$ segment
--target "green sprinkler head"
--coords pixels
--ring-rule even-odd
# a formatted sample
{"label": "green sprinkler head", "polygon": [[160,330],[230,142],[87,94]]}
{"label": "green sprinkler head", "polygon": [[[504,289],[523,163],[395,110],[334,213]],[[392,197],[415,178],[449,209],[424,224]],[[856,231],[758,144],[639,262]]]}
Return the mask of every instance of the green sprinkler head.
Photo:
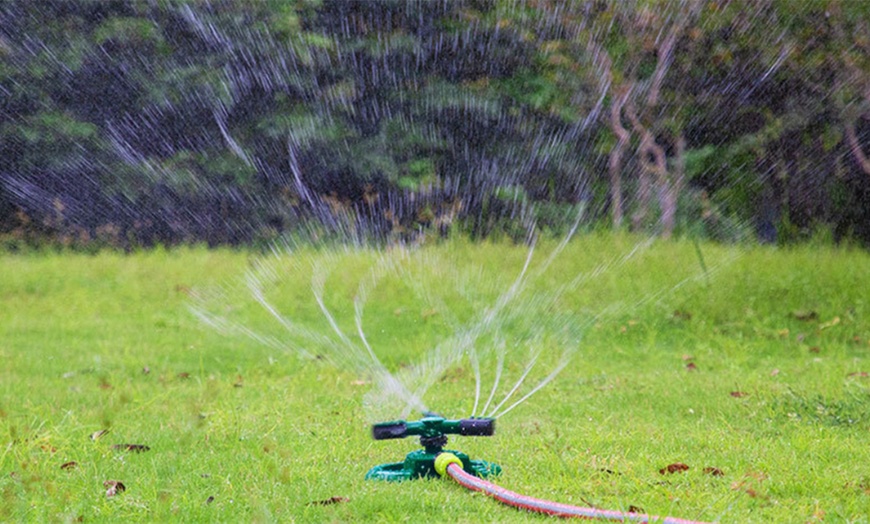
{"label": "green sprinkler head", "polygon": [[[372,435],[375,440],[400,439],[410,436],[419,436],[421,445],[424,449],[409,453],[403,462],[384,464],[372,468],[365,477],[371,479],[394,481],[407,480],[423,477],[437,477],[434,467],[435,458],[443,452],[448,440],[447,434],[470,436],[493,436],[495,429],[495,418],[473,418],[454,420],[449,420],[439,416],[428,416],[416,421],[393,421],[372,425]],[[498,474],[502,469],[496,464],[480,460],[470,460],[466,454],[453,450],[448,450],[461,460],[466,471],[479,477],[485,477]]]}

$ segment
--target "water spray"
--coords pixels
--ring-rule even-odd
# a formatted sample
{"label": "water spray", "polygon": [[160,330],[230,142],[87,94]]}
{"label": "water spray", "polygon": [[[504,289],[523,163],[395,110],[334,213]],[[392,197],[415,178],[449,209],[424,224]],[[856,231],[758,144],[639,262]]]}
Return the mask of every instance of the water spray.
{"label": "water spray", "polygon": [[399,439],[411,436],[419,436],[421,445],[425,449],[412,451],[406,456],[404,461],[384,464],[373,467],[366,475],[366,479],[393,481],[402,481],[430,477],[435,478],[439,477],[436,467],[437,457],[448,454],[453,457],[465,472],[479,478],[485,478],[498,475],[502,468],[497,464],[477,459],[471,460],[467,454],[453,450],[443,450],[448,441],[448,434],[467,436],[493,436],[495,429],[495,418],[471,418],[455,420],[449,420],[439,416],[427,416],[417,421],[406,421],[402,420],[380,423],[372,426],[372,435],[375,440]]}

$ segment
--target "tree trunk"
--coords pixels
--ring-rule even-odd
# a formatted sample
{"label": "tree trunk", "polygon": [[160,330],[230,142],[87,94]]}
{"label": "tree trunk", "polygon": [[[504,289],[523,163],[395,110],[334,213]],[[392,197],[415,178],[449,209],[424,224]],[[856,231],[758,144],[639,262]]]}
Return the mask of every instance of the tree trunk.
{"label": "tree trunk", "polygon": [[633,224],[636,229],[642,226],[649,209],[653,177],[656,186],[661,214],[662,237],[667,238],[671,236],[675,227],[678,201],[685,178],[685,139],[681,133],[675,140],[674,172],[668,171],[666,150],[657,141],[652,131],[641,123],[633,105],[630,101],[626,106],[626,113],[634,131],[640,138],[640,143],[637,151],[640,165],[638,200],[638,208],[633,217]]}
{"label": "tree trunk", "polygon": [[660,182],[660,203],[662,210],[662,236],[668,238],[672,235],[675,227],[678,204],[679,197],[685,180],[685,139],[682,134],[677,137],[675,145],[675,155],[674,160],[675,164],[673,173],[664,172]]}
{"label": "tree trunk", "polygon": [[634,230],[641,230],[648,215],[653,186],[652,178],[656,173],[659,160],[664,160],[664,151],[656,151],[657,146],[651,132],[646,127],[642,125],[633,102],[629,100],[625,106],[625,113],[632,125],[633,130],[640,140],[637,150],[638,161],[640,168],[638,174],[638,182],[636,208],[632,216],[632,226]]}
{"label": "tree trunk", "polygon": [[870,161],[864,152],[859,141],[855,131],[855,126],[854,122],[849,122],[844,125],[845,129],[845,134],[850,151],[861,168],[866,174],[870,175]]}
{"label": "tree trunk", "polygon": [[614,228],[621,227],[624,216],[622,188],[621,181],[622,157],[629,143],[630,135],[621,122],[621,114],[630,92],[629,90],[624,90],[612,103],[610,115],[610,126],[617,138],[617,143],[611,151],[609,157],[609,176],[611,185],[610,189],[611,211],[612,220]]}

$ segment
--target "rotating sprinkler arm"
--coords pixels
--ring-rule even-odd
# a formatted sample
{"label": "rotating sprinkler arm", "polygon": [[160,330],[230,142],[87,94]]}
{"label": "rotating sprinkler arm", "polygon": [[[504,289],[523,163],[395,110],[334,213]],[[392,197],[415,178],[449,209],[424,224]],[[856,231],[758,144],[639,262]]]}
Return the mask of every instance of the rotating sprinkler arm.
{"label": "rotating sprinkler arm", "polygon": [[495,420],[490,418],[474,418],[450,420],[439,417],[426,417],[418,421],[394,421],[372,425],[372,435],[375,440],[393,439],[404,438],[408,436],[419,436],[429,438],[442,436],[448,434],[454,434],[466,436],[493,436],[495,429]]}

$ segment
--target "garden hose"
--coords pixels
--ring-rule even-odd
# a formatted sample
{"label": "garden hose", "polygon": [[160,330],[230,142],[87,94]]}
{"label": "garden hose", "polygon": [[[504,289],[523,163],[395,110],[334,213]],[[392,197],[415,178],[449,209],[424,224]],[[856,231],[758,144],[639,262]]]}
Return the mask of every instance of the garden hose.
{"label": "garden hose", "polygon": [[558,517],[570,517],[630,522],[660,522],[664,524],[704,524],[700,522],[670,517],[659,517],[638,513],[630,513],[592,508],[586,508],[553,502],[519,494],[506,489],[464,471],[461,460],[453,454],[447,452],[439,454],[435,461],[435,469],[440,476],[448,476],[462,486],[473,491],[480,491],[504,504],[517,508]]}

